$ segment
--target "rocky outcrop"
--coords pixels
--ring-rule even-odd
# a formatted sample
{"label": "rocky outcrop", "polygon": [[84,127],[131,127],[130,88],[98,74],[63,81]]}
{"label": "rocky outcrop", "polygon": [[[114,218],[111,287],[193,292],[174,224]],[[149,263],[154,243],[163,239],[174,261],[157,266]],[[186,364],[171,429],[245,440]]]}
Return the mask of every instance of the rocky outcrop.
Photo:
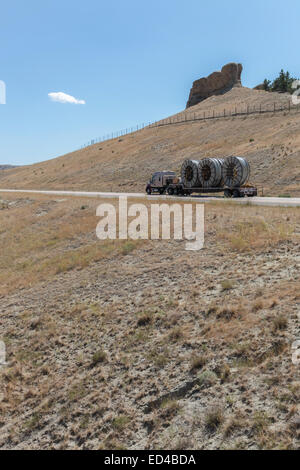
{"label": "rocky outcrop", "polygon": [[241,64],[233,63],[229,63],[222,68],[221,72],[215,72],[205,78],[202,78],[194,82],[190,94],[188,102],[186,107],[188,108],[197,104],[213,95],[218,95],[223,94],[231,90],[235,86],[241,86],[241,75],[243,68]]}
{"label": "rocky outcrop", "polygon": [[265,90],[265,86],[262,82],[262,84],[260,84],[253,88],[255,90],[262,91],[260,90]]}

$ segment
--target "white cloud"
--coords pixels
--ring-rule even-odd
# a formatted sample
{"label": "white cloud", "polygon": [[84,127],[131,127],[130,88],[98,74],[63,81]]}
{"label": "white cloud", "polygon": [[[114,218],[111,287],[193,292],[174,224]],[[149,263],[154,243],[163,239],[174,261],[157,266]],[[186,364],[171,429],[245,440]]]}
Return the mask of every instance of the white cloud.
{"label": "white cloud", "polygon": [[48,95],[51,101],[53,101],[61,103],[77,104],[81,104],[83,105],[87,103],[83,100],[79,100],[72,96],[62,92],[50,92],[52,93],[48,93]]}

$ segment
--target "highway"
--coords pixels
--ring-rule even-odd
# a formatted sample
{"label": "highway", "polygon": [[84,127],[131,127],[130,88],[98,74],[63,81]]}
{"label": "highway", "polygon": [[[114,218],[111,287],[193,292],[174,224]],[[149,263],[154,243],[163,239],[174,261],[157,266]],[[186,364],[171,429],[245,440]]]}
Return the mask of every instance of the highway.
{"label": "highway", "polygon": [[118,198],[121,196],[126,196],[132,199],[159,200],[164,201],[164,200],[181,201],[190,201],[202,203],[216,202],[216,201],[225,203],[232,202],[239,204],[248,204],[260,206],[270,206],[293,207],[300,207],[300,198],[261,197],[231,199],[227,199],[221,196],[215,197],[204,195],[199,195],[188,197],[165,196],[155,195],[149,196],[143,193],[129,193],[107,192],[96,192],[74,191],[52,190],[34,190],[12,189],[0,189],[0,193],[33,194],[37,194],[53,196],[62,196],[85,197],[105,199],[111,199]]}

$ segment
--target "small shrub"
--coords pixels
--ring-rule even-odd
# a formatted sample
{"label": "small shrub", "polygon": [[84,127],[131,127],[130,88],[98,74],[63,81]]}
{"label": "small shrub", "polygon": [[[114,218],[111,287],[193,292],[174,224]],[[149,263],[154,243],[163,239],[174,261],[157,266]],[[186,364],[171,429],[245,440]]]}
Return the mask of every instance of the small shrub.
{"label": "small shrub", "polygon": [[179,340],[183,337],[183,333],[180,327],[176,327],[170,332],[168,336],[171,341],[174,342],[178,341]]}
{"label": "small shrub", "polygon": [[178,313],[172,313],[165,317],[164,322],[165,322],[165,326],[168,328],[174,327],[179,323],[182,318],[182,316]]}
{"label": "small shrub", "polygon": [[176,441],[174,446],[174,450],[184,450],[193,449],[194,447],[194,445],[192,439],[188,437],[181,437]]}
{"label": "small shrub", "polygon": [[127,241],[127,242],[123,244],[121,251],[121,252],[123,255],[127,255],[131,253],[131,252],[135,250],[136,246],[136,244],[131,241]]}
{"label": "small shrub", "polygon": [[155,348],[149,351],[146,357],[150,361],[158,368],[162,368],[168,363],[169,359],[169,351],[167,347],[159,348],[158,350],[155,346]]}
{"label": "small shrub", "polygon": [[139,317],[137,322],[137,326],[141,327],[149,325],[152,321],[152,317],[149,313],[145,313]]}
{"label": "small shrub", "polygon": [[180,409],[180,407],[179,403],[175,400],[169,400],[167,399],[163,401],[160,406],[161,410],[162,410],[163,418],[167,418],[169,419],[175,416],[177,416],[176,415]]}
{"label": "small shrub", "polygon": [[220,379],[221,379],[221,383],[228,381],[231,372],[229,367],[228,364],[222,364],[218,366],[217,366],[215,370],[215,372]]}
{"label": "small shrub", "polygon": [[41,414],[37,412],[35,412],[31,417],[25,424],[25,427],[30,431],[32,431],[39,428],[41,419]]}
{"label": "small shrub", "polygon": [[235,317],[236,317],[236,312],[233,307],[229,307],[231,308],[225,308],[220,310],[217,314],[217,318],[220,319],[224,319],[228,321]]}
{"label": "small shrub", "polygon": [[207,358],[203,355],[199,356],[194,356],[192,357],[191,366],[191,372],[194,372],[204,367],[207,361]]}
{"label": "small shrub", "polygon": [[253,304],[252,308],[253,312],[255,312],[256,313],[264,308],[264,304],[263,304],[262,300],[258,300]]}
{"label": "small shrub", "polygon": [[214,305],[212,305],[208,308],[207,313],[206,315],[209,316],[216,313],[217,311],[217,307]]}
{"label": "small shrub", "polygon": [[105,362],[107,358],[107,356],[105,352],[101,350],[100,350],[95,353],[94,354],[92,358],[92,364],[91,362],[92,367],[96,366],[97,364]]}
{"label": "small shrub", "polygon": [[235,431],[241,429],[243,426],[243,420],[238,416],[233,416],[225,425],[224,432],[224,436],[226,437],[230,437],[234,432]]}
{"label": "small shrub", "polygon": [[210,432],[216,432],[219,427],[223,424],[224,420],[224,415],[222,409],[219,407],[211,407],[207,412],[205,416],[205,428]]}
{"label": "small shrub", "polygon": [[117,440],[110,438],[108,439],[106,439],[104,443],[100,444],[98,450],[118,450],[123,451],[127,450],[126,446],[122,443]]}
{"label": "small shrub", "polygon": [[269,418],[265,412],[262,412],[260,411],[255,413],[253,421],[253,430],[258,433],[263,431],[267,428],[270,423],[270,416]]}
{"label": "small shrub", "polygon": [[286,329],[288,325],[288,321],[286,317],[284,315],[280,315],[273,319],[273,327],[274,331],[280,330],[284,330]]}
{"label": "small shrub", "polygon": [[9,207],[8,203],[4,201],[0,200],[0,210],[8,209]]}
{"label": "small shrub", "polygon": [[234,284],[229,280],[225,280],[221,282],[222,291],[226,291],[231,290],[234,288]]}
{"label": "small shrub", "polygon": [[71,402],[80,400],[81,399],[85,396],[87,391],[86,390],[85,385],[82,383],[77,383],[79,384],[75,384],[68,392],[68,397]]}
{"label": "small shrub", "polygon": [[272,354],[276,356],[281,354],[286,348],[287,346],[286,342],[281,340],[278,340],[273,342],[271,352],[272,350]]}
{"label": "small shrub", "polygon": [[275,386],[279,385],[281,380],[280,381],[280,377],[279,375],[275,375],[271,377],[267,377],[265,380],[266,383],[270,386]]}
{"label": "small shrub", "polygon": [[161,368],[165,367],[168,362],[169,359],[168,356],[167,356],[163,354],[159,354],[154,357],[153,356],[153,361],[156,367]]}
{"label": "small shrub", "polygon": [[204,371],[204,372],[200,374],[198,378],[199,384],[200,386],[209,387],[216,383],[217,379],[217,375],[214,372],[210,371]]}
{"label": "small shrub", "polygon": [[119,431],[123,431],[129,423],[130,422],[130,418],[129,417],[124,415],[120,415],[120,416],[114,418],[112,422],[112,425],[115,430]]}
{"label": "small shrub", "polygon": [[40,318],[36,318],[32,319],[32,320],[30,324],[30,329],[35,330],[39,328],[40,326],[41,328],[42,322]]}

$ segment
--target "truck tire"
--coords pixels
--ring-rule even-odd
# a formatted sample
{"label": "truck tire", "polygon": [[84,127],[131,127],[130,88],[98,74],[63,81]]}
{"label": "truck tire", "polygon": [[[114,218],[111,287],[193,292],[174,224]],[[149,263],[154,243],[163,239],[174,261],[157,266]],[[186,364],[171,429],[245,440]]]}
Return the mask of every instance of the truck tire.
{"label": "truck tire", "polygon": [[146,190],[147,194],[150,195],[152,194],[152,191],[150,187],[149,186]]}
{"label": "truck tire", "polygon": [[233,192],[233,198],[240,198],[241,196],[240,191],[237,189],[236,188]]}
{"label": "truck tire", "polygon": [[169,196],[173,196],[174,194],[174,189],[171,187],[169,187],[167,191],[167,192]]}
{"label": "truck tire", "polygon": [[230,189],[226,188],[224,192],[224,197],[227,198],[231,198],[232,196],[232,191]]}

